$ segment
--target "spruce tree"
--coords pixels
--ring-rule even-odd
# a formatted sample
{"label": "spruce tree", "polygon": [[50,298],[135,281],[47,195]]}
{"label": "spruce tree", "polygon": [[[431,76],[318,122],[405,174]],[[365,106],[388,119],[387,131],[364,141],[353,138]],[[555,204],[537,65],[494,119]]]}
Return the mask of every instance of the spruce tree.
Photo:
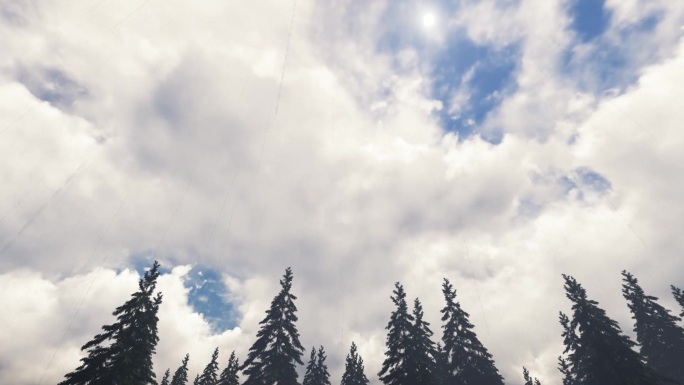
{"label": "spruce tree", "polygon": [[678,303],[682,308],[682,311],[679,316],[684,318],[684,293],[681,289],[676,287],[672,285],[671,288],[673,294],[675,298]]}
{"label": "spruce tree", "polygon": [[388,331],[386,343],[387,348],[381,370],[378,374],[382,382],[386,385],[413,385],[417,382],[410,376],[416,371],[410,365],[411,334],[414,318],[408,311],[406,300],[406,295],[401,284],[398,281],[395,285],[394,295],[390,297],[396,307],[395,311],[392,312],[389,323],[386,327]]}
{"label": "spruce tree", "polygon": [[220,376],[218,383],[218,385],[239,385],[239,380],[238,376],[239,364],[238,360],[235,355],[235,351],[233,351],[229,359],[227,367],[223,371]]}
{"label": "spruce tree", "polygon": [[305,374],[303,380],[302,385],[314,385],[316,380],[317,367],[316,350],[313,346],[310,353],[310,358],[306,368]]}
{"label": "spruce tree", "polygon": [[323,346],[320,346],[317,354],[316,365],[315,385],[331,385],[330,380],[330,375],[325,361],[327,357],[324,350]]}
{"label": "spruce tree", "polygon": [[568,361],[561,356],[559,356],[558,359],[558,368],[562,375],[563,373],[562,384],[565,385],[574,385],[574,382]]}
{"label": "spruce tree", "polygon": [[530,375],[528,370],[524,367],[523,368],[523,375],[525,382],[525,384],[523,385],[540,385],[540,381],[536,378],[532,378]]}
{"label": "spruce tree", "polygon": [[451,385],[448,381],[449,378],[448,373],[448,361],[446,353],[442,347],[441,343],[438,343],[435,352],[435,362],[434,377],[435,385]]}
{"label": "spruce tree", "polygon": [[197,374],[193,382],[193,385],[200,385],[200,374]]}
{"label": "spruce tree", "polygon": [[284,277],[280,282],[282,291],[272,300],[270,308],[266,312],[266,316],[260,323],[261,327],[257,334],[257,339],[250,349],[247,359],[240,368],[247,377],[243,385],[298,385],[296,368],[295,364],[302,365],[301,357],[304,350],[299,340],[299,334],[294,323],[298,320],[296,313],[297,309],[293,301],[298,298],[291,293],[293,275],[291,269],[287,268]]}
{"label": "spruce tree", "polygon": [[682,318],[671,315],[669,311],[655,301],[659,298],[646,295],[635,277],[629,273],[623,270],[623,295],[628,302],[629,307],[635,321],[634,331],[640,346],[640,353],[647,363],[661,375],[684,385],[684,329],[678,325]]}
{"label": "spruce tree", "polygon": [[182,361],[182,365],[176,370],[172,378],[170,385],[186,385],[188,381],[188,368],[189,354],[187,354]]}
{"label": "spruce tree", "polygon": [[423,309],[420,301],[417,297],[414,301],[414,308],[413,313],[414,323],[411,332],[410,359],[412,363],[411,366],[416,373],[411,376],[417,378],[415,383],[423,385],[434,385],[435,381],[435,358],[436,352],[434,343],[431,339],[433,333],[430,328],[428,322],[423,319],[424,315]]}
{"label": "spruce tree", "polygon": [[162,301],[161,293],[154,294],[159,273],[159,265],[156,260],[151,269],[145,272],[143,277],[139,281],[139,290],[132,295],[131,299],[115,310],[112,314],[118,319],[114,324],[102,326],[103,332],[97,335],[80,349],[87,351],[87,356],[81,359],[82,364],[73,372],[66,374],[66,379],[58,385],[139,385],[156,384],[152,360],[156,345],[159,339],[157,334],[158,308]]}
{"label": "spruce tree", "polygon": [[160,385],[171,385],[169,384],[170,378],[170,369],[167,369],[165,372],[161,382]]}
{"label": "spruce tree", "polygon": [[368,385],[369,381],[364,372],[364,367],[362,358],[358,355],[356,343],[352,342],[349,354],[346,356],[345,369],[342,378],[341,385]]}
{"label": "spruce tree", "polygon": [[564,275],[566,295],[572,302],[572,319],[560,317],[564,329],[566,350],[569,354],[567,361],[570,377],[574,385],[656,385],[660,378],[653,369],[645,364],[639,354],[632,349],[636,344],[623,334],[616,321],[609,318],[604,311],[597,306],[598,302],[588,299],[584,288],[571,276]]}
{"label": "spruce tree", "polygon": [[465,385],[503,385],[503,379],[495,365],[492,356],[482,344],[473,330],[474,325],[469,322],[469,314],[461,308],[460,303],[456,301],[456,291],[448,280],[444,279],[442,289],[446,304],[442,310],[443,332],[442,340],[447,358],[448,383],[455,383]]}
{"label": "spruce tree", "polygon": [[199,378],[199,385],[218,385],[218,358],[219,350],[217,346],[213,353],[210,361],[207,365],[202,373]]}

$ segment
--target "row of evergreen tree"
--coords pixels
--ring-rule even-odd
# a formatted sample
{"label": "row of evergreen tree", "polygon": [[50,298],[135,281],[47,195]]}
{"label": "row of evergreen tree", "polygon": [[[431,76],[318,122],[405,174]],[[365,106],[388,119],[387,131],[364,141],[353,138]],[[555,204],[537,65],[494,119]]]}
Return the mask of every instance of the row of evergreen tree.
{"label": "row of evergreen tree", "polygon": [[[675,299],[682,307],[682,312],[678,317],[657,303],[658,298],[646,295],[633,274],[623,271],[622,291],[632,315],[637,342],[623,334],[617,322],[608,317],[595,301],[589,299],[584,288],[571,276],[564,275],[566,296],[573,303],[570,316],[560,312],[560,321],[565,349],[558,362],[564,385],[641,385],[684,384],[684,328],[680,325],[684,314],[684,291],[671,286]],[[395,308],[386,327],[387,333],[385,358],[378,376],[385,385],[504,385],[491,355],[477,337],[468,314],[456,299],[456,291],[450,281],[445,278],[442,287],[445,304],[441,310],[442,334],[440,343],[435,344],[430,324],[425,320],[421,301],[416,297],[410,313],[403,285],[396,283],[391,298]],[[113,312],[117,322],[102,327],[103,331],[82,347],[86,354],[78,368],[67,375],[59,385],[140,385],[157,384],[152,362],[157,342],[157,313],[162,300],[161,293],[155,293],[160,266],[156,261],[139,281],[139,290],[125,303]],[[240,385],[239,372],[244,376],[243,385],[299,385],[297,367],[301,364],[304,351],[296,325],[296,296],[291,292],[293,275],[289,267],[280,281],[281,290],[273,299],[245,361],[241,365],[233,350],[224,370],[219,373],[218,347],[203,372],[196,375],[192,385]],[[311,350],[302,385],[331,385],[325,350],[322,346]],[[340,385],[367,385],[369,381],[356,345],[352,341]],[[185,385],[189,383],[188,364],[190,357],[186,354],[180,366],[173,374],[167,369],[159,385]],[[524,385],[541,385],[539,380],[532,377],[527,369],[523,367]]]}

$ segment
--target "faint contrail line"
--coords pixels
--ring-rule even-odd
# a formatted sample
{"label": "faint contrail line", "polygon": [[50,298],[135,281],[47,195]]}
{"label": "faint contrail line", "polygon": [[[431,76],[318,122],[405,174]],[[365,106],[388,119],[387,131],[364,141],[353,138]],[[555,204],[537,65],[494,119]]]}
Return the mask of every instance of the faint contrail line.
{"label": "faint contrail line", "polygon": [[278,91],[274,113],[277,114],[279,109],[279,105],[281,97],[283,81],[284,79],[287,60],[290,47],[293,28],[295,17],[296,12],[297,0],[294,0],[292,12],[291,20],[285,52],[284,57],[281,73],[281,76],[279,84]]}
{"label": "faint contrail line", "polygon": [[14,244],[14,243],[21,235],[40,215],[49,205],[68,185],[76,176],[83,168],[87,162],[83,162],[65,181],[57,190],[55,190],[45,203],[36,211],[32,217],[27,220],[24,224],[17,232],[0,250],[0,256],[10,247]]}

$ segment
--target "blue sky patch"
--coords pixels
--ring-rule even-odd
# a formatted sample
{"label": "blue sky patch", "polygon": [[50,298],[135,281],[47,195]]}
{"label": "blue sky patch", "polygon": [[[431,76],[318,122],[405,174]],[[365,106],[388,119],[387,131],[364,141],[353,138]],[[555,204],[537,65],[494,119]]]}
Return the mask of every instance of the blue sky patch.
{"label": "blue sky patch", "polygon": [[36,98],[48,102],[55,107],[62,110],[68,110],[74,102],[89,95],[88,90],[62,70],[57,68],[20,68],[18,75],[18,81],[22,83]]}
{"label": "blue sky patch", "polygon": [[609,26],[611,17],[610,12],[605,9],[604,0],[575,0],[571,2],[569,12],[572,19],[572,27],[581,41],[586,42],[594,39],[603,34]]}
{"label": "blue sky patch", "polygon": [[238,318],[233,305],[227,299],[228,290],[223,281],[220,273],[210,268],[198,265],[193,267],[188,274],[184,283],[185,287],[190,289],[188,296],[188,302],[195,311],[203,315],[205,319],[212,327],[215,331],[220,332],[237,327]]}

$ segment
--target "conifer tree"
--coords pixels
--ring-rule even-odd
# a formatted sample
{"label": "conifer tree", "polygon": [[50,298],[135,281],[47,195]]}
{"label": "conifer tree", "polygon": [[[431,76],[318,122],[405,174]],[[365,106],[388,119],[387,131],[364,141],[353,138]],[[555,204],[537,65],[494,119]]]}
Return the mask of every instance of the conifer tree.
{"label": "conifer tree", "polygon": [[220,376],[218,383],[218,385],[239,385],[239,380],[238,376],[239,364],[238,360],[235,355],[235,351],[233,351],[229,359],[227,367],[223,371]]}
{"label": "conifer tree", "polygon": [[170,378],[169,380],[170,374],[170,369],[167,369],[165,372],[161,382],[160,385],[171,385],[169,384]]}
{"label": "conifer tree", "polygon": [[571,276],[564,275],[566,295],[572,302],[572,319],[561,317],[561,323],[564,328],[566,351],[570,353],[567,360],[568,371],[573,385],[656,385],[660,378],[653,369],[645,364],[639,354],[632,349],[636,344],[623,334],[616,321],[609,318],[604,311],[597,306],[598,302],[588,299],[584,288]]}
{"label": "conifer tree", "polygon": [[574,385],[574,381],[572,377],[572,374],[570,370],[570,367],[566,359],[565,360],[562,356],[558,356],[558,368],[562,375],[563,374],[562,384],[565,385]]}
{"label": "conifer tree", "polygon": [[199,385],[217,385],[218,381],[218,358],[219,350],[217,346],[213,353],[210,361],[199,378]]}
{"label": "conifer tree", "polygon": [[347,355],[345,365],[345,370],[342,377],[341,385],[368,385],[369,381],[364,372],[364,367],[362,358],[358,355],[356,343],[352,342],[349,354]]}
{"label": "conifer tree", "polygon": [[387,348],[381,370],[378,374],[382,382],[386,385],[414,385],[416,380],[410,377],[416,371],[410,365],[411,334],[414,318],[408,311],[406,300],[406,295],[401,284],[397,282],[391,298],[397,309],[392,312],[389,323],[386,327],[388,331],[386,343]]}
{"label": "conifer tree", "polygon": [[200,374],[197,374],[193,382],[193,385],[200,385]]}
{"label": "conifer tree", "polygon": [[417,297],[414,301],[414,308],[413,313],[414,323],[411,332],[410,359],[412,363],[411,366],[416,373],[411,376],[417,378],[415,383],[423,385],[434,385],[435,381],[435,364],[434,357],[436,353],[434,343],[431,339],[433,333],[430,328],[428,322],[423,319],[424,313],[420,300]]}
{"label": "conifer tree", "polygon": [[161,293],[154,294],[157,279],[159,275],[159,265],[156,260],[151,269],[145,272],[143,277],[139,281],[139,290],[133,294],[129,300],[112,313],[118,319],[114,324],[102,326],[103,332],[97,335],[80,349],[87,351],[87,356],[81,359],[82,364],[73,372],[66,374],[66,379],[58,385],[139,385],[156,384],[156,376],[153,370],[152,356],[155,352],[155,348],[159,339],[157,334],[158,308],[162,301]]}
{"label": "conifer tree", "polygon": [[441,310],[443,325],[443,335],[442,339],[447,357],[447,370],[449,378],[447,382],[465,385],[503,385],[503,377],[499,374],[491,355],[478,339],[476,333],[472,330],[475,326],[469,322],[469,314],[461,308],[460,303],[456,301],[456,291],[448,280],[444,279],[442,290],[444,295],[446,306]]}
{"label": "conifer tree", "polygon": [[681,289],[676,287],[672,285],[671,288],[673,294],[675,298],[678,303],[682,308],[682,311],[679,316],[684,318],[684,293]]}
{"label": "conifer tree", "polygon": [[325,361],[327,357],[324,350],[323,346],[320,346],[317,356],[316,364],[315,385],[331,385],[330,380],[330,375]]}
{"label": "conifer tree", "polygon": [[187,354],[182,361],[182,365],[176,370],[172,378],[170,385],[186,385],[188,381],[188,368],[189,354]]}
{"label": "conifer tree", "polygon": [[314,385],[316,380],[317,367],[316,350],[313,346],[310,353],[310,358],[306,368],[306,371],[303,380],[302,385]]}
{"label": "conifer tree", "polygon": [[266,311],[266,316],[260,323],[261,327],[257,334],[257,340],[251,347],[247,358],[240,368],[247,377],[243,385],[298,385],[296,368],[295,364],[302,365],[301,357],[304,349],[299,340],[299,334],[294,323],[298,320],[296,313],[297,309],[293,301],[298,298],[291,293],[292,281],[292,270],[288,267],[281,282],[281,290],[271,303],[270,309]]}
{"label": "conifer tree", "polygon": [[635,321],[634,331],[640,346],[640,354],[651,367],[661,375],[684,385],[684,329],[678,325],[682,318],[671,315],[669,311],[656,302],[658,298],[646,295],[635,277],[629,273],[623,270],[623,295],[628,302],[629,307]]}
{"label": "conifer tree", "polygon": [[523,375],[525,382],[525,384],[523,385],[540,385],[540,381],[536,378],[532,378],[530,375],[528,370],[524,367],[523,368]]}
{"label": "conifer tree", "polygon": [[441,343],[438,343],[435,352],[435,362],[434,377],[435,385],[451,385],[448,381],[449,378],[448,373],[448,361],[446,353],[442,347]]}

